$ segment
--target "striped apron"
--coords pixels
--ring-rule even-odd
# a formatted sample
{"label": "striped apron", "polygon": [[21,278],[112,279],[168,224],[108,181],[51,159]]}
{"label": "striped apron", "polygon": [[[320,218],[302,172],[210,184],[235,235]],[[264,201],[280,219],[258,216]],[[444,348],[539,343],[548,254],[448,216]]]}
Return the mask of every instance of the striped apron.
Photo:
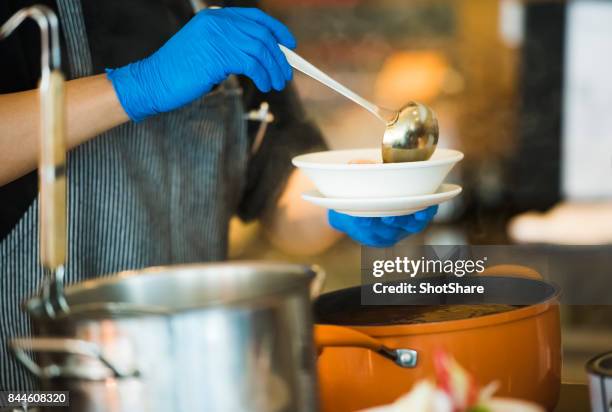
{"label": "striped apron", "polygon": [[[249,145],[243,115],[241,92],[235,79],[230,79],[213,92],[181,109],[136,123],[131,122],[113,129],[71,151],[67,163],[68,187],[68,234],[69,240],[66,279],[68,284],[123,270],[178,263],[223,260],[226,256],[229,219],[237,208],[244,186]],[[30,335],[30,324],[26,314],[20,308],[20,303],[37,292],[43,275],[39,262],[38,231],[38,201],[35,200],[15,228],[0,244],[0,390],[27,390],[35,387],[35,379],[27,374],[7,350],[8,338]],[[69,60],[70,78],[92,75],[91,57],[79,0],[58,0],[58,9]]]}

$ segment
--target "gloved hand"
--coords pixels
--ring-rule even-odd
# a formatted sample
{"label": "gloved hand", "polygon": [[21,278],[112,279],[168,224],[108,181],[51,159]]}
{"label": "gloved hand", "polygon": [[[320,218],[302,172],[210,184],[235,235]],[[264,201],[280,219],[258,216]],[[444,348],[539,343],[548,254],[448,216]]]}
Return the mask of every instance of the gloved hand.
{"label": "gloved hand", "polygon": [[365,246],[376,247],[391,247],[401,240],[410,235],[422,231],[431,220],[438,210],[438,206],[436,205],[409,215],[385,217],[355,217],[340,213],[333,210],[329,210],[328,215],[328,220],[331,226],[335,229],[346,233],[349,237]]}
{"label": "gloved hand", "polygon": [[138,121],[155,114],[176,109],[200,97],[231,74],[242,74],[250,77],[261,91],[281,90],[292,77],[292,70],[277,43],[295,49],[296,41],[285,25],[260,10],[253,8],[204,9],[193,17],[185,26],[152,55],[142,60],[114,70],[107,69],[107,75],[113,85],[122,106],[132,120]]}

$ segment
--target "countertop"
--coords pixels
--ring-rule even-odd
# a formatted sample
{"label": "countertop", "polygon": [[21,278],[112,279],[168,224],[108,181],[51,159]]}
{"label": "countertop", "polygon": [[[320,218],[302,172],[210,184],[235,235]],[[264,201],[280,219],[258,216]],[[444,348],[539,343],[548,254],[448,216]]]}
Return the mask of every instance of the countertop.
{"label": "countertop", "polygon": [[562,383],[559,401],[555,412],[590,412],[589,393],[588,385],[583,384]]}

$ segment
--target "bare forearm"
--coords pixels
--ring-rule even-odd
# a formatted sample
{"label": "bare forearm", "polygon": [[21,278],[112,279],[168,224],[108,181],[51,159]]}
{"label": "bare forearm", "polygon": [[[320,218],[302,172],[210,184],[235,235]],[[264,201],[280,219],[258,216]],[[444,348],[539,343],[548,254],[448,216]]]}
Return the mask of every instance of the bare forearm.
{"label": "bare forearm", "polygon": [[[0,95],[0,186],[18,178],[36,168],[39,148],[39,98],[37,89],[23,92]],[[118,100],[111,84],[104,75],[98,75],[66,82],[67,128],[66,145],[71,149],[103,132],[129,120]]]}
{"label": "bare forearm", "polygon": [[301,193],[313,187],[310,181],[299,170],[295,170],[290,177],[286,189],[280,198],[275,212],[265,219],[265,225],[268,236],[274,245],[285,252],[295,255],[313,255],[323,252],[341,238],[342,234],[329,226],[327,222],[327,210],[305,202],[301,197]]}

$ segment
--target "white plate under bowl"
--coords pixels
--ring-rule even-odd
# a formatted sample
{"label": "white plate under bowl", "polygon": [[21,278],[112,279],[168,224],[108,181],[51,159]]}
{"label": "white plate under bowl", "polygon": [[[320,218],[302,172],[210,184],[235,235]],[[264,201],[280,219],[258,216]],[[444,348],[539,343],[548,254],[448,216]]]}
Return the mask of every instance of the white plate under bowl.
{"label": "white plate under bowl", "polygon": [[314,204],[328,209],[332,209],[345,214],[361,217],[399,216],[413,213],[426,208],[430,206],[442,203],[451,199],[458,195],[462,190],[461,186],[454,184],[442,184],[435,193],[426,195],[384,198],[332,198],[326,197],[316,190],[305,191],[302,195],[303,199]]}
{"label": "white plate under bowl", "polygon": [[[442,183],[450,171],[464,156],[460,151],[438,148],[429,160],[413,162],[393,163],[382,163],[380,147],[372,149],[362,149],[327,151],[308,154],[295,157],[292,162],[310,178],[319,192],[329,198],[381,198],[400,197],[429,194],[433,194]],[[380,162],[375,164],[348,164],[353,160],[370,160]]]}

